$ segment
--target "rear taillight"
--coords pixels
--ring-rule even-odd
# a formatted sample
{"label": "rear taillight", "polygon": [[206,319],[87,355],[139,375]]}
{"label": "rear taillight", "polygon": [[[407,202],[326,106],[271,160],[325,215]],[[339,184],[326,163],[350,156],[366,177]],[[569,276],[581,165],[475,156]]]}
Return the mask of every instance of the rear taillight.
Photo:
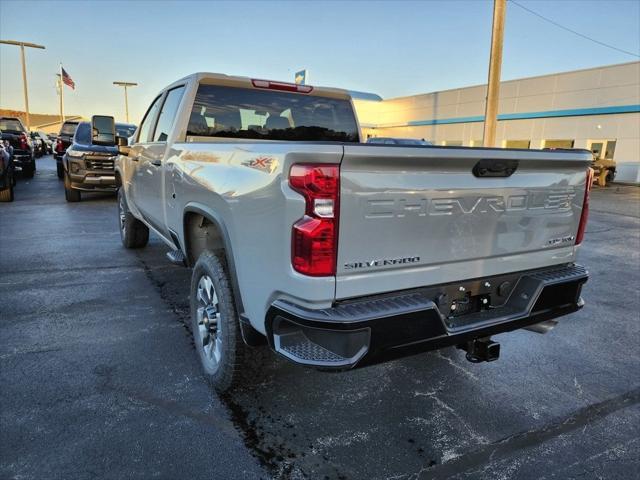
{"label": "rear taillight", "polygon": [[309,93],[313,90],[313,86],[295,84],[284,82],[279,82],[267,80],[252,79],[252,85],[257,88],[276,90],[292,92],[303,93]]}
{"label": "rear taillight", "polygon": [[291,188],[304,196],[306,205],[305,210],[305,216],[293,225],[292,240],[292,265],[297,272],[311,276],[331,276],[336,274],[339,206],[339,165],[327,164],[296,164],[290,170],[289,181]]}
{"label": "rear taillight", "polygon": [[28,144],[27,137],[25,133],[22,133],[20,136],[20,148],[24,150],[28,149]]}
{"label": "rear taillight", "polygon": [[586,184],[584,198],[578,231],[576,237],[576,245],[579,245],[583,240],[585,232],[588,219],[589,211],[589,196],[593,181],[594,174],[594,170],[590,167],[587,171]]}

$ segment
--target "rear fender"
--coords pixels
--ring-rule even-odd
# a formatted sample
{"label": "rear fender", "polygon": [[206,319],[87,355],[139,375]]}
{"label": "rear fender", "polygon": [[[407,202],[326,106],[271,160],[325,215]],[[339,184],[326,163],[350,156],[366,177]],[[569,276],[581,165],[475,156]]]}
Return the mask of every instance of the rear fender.
{"label": "rear fender", "polygon": [[266,338],[251,325],[250,321],[245,314],[235,263],[232,244],[229,235],[228,230],[219,215],[205,205],[194,203],[190,203],[185,208],[183,216],[183,227],[182,238],[179,245],[185,255],[188,265],[192,268],[197,260],[190,252],[191,247],[188,240],[188,220],[190,212],[200,215],[214,226],[220,237],[224,249],[227,271],[229,275],[234,296],[235,304],[240,320],[240,327],[244,342],[251,346],[257,346],[266,344]]}

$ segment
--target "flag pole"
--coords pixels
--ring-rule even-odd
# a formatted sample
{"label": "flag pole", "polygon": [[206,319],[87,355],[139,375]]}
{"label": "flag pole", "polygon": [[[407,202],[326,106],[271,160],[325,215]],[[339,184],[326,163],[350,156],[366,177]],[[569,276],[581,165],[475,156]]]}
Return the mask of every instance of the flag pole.
{"label": "flag pole", "polygon": [[55,75],[56,80],[55,83],[57,96],[59,97],[59,111],[61,124],[64,122],[63,117],[63,111],[61,94],[60,89],[61,91],[61,82],[60,75],[59,73]]}
{"label": "flag pole", "polygon": [[62,65],[60,61],[60,102],[61,122],[61,127],[65,120],[64,111],[64,82],[63,78]]}

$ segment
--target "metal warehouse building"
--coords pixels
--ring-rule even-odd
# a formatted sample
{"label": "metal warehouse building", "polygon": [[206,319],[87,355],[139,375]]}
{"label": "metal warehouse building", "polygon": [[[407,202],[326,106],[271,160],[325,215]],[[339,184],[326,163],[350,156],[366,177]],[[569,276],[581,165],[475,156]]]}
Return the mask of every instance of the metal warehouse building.
{"label": "metal warehouse building", "polygon": [[[498,144],[504,147],[519,148],[588,148],[603,158],[612,159],[617,162],[616,182],[640,183],[640,62],[628,63],[508,81],[501,83],[497,136]],[[467,146],[482,146],[486,85],[476,86],[384,100],[374,95],[355,95],[354,99],[364,136],[425,138],[438,145]]]}

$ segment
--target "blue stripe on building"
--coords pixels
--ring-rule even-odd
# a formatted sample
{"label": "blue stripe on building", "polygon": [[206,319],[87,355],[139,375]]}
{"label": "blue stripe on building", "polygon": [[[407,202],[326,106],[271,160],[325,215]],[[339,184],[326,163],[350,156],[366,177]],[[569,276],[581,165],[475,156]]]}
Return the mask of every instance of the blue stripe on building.
{"label": "blue stripe on building", "polygon": [[[591,108],[571,109],[531,112],[500,114],[498,116],[498,120],[513,120],[562,117],[599,115],[629,113],[640,113],[640,105],[625,105],[621,106],[595,107]],[[402,124],[378,125],[377,128],[388,128],[412,126],[422,126],[452,124],[484,122],[484,115],[479,116],[459,117],[452,118],[423,120],[410,121]]]}

